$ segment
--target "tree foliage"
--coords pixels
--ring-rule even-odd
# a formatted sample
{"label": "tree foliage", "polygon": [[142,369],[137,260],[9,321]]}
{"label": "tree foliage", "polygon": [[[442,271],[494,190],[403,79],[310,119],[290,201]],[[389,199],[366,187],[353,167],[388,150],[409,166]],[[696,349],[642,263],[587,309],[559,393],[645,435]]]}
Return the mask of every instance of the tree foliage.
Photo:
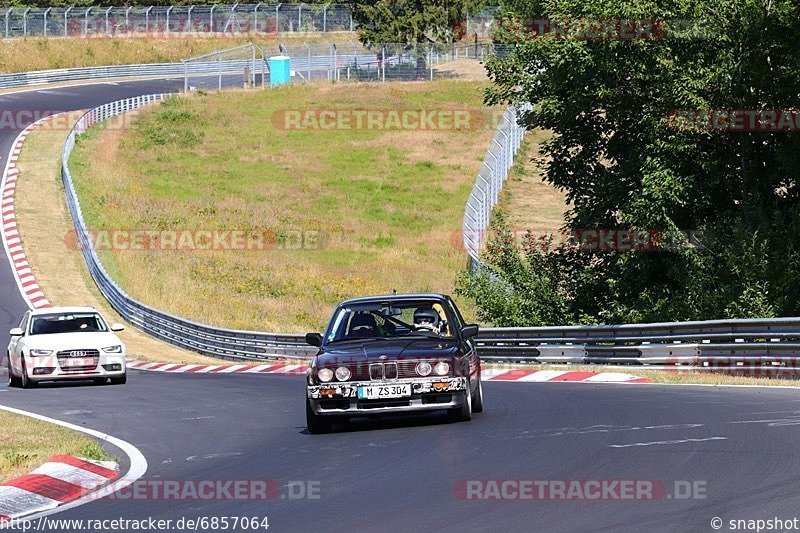
{"label": "tree foliage", "polygon": [[[521,259],[509,260],[510,251],[490,245],[485,258],[493,275],[462,283],[462,290],[476,298],[488,320],[507,324],[585,322],[623,322],[702,319],[800,314],[800,159],[800,131],[738,131],[677,126],[668,119],[675,110],[797,110],[800,97],[800,3],[794,0],[505,0],[500,17],[529,19],[658,19],[667,30],[651,39],[561,38],[510,32],[516,44],[508,56],[491,60],[487,67],[493,86],[487,93],[487,103],[533,103],[533,109],[523,117],[526,125],[551,130],[554,137],[544,145],[545,181],[565,192],[572,206],[565,218],[565,228],[628,228],[669,233],[688,232],[703,235],[699,246],[680,247],[666,251],[575,253],[558,246],[535,258],[521,245],[514,251]],[[515,313],[519,302],[551,301],[554,294],[560,295],[553,315]],[[679,21],[691,21],[694,28],[690,33],[676,31]],[[485,304],[499,294],[510,295],[496,305]]]}
{"label": "tree foliage", "polygon": [[483,0],[347,0],[359,29],[360,40],[367,46],[385,43],[399,43],[407,45],[424,45],[461,39],[465,28],[464,22],[468,14],[475,12],[483,4]]}

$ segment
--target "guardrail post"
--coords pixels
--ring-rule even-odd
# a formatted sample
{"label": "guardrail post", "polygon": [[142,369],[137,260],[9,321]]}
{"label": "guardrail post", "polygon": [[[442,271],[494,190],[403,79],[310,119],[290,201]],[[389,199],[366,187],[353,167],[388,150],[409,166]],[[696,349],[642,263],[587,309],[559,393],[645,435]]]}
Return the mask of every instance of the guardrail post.
{"label": "guardrail post", "polygon": [[222,91],[222,59],[221,52],[217,52],[218,62],[218,90]]}

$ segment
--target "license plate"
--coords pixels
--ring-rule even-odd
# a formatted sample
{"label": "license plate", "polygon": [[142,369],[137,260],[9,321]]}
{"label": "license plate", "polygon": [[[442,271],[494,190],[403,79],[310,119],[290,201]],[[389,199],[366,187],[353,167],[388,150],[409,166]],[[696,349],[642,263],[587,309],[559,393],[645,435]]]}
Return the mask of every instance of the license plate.
{"label": "license plate", "polygon": [[70,367],[78,367],[89,366],[93,363],[91,358],[69,358],[64,361],[61,366]]}
{"label": "license plate", "polygon": [[406,384],[386,385],[360,386],[358,389],[358,398],[370,400],[375,399],[380,399],[403,398],[411,396],[411,384]]}

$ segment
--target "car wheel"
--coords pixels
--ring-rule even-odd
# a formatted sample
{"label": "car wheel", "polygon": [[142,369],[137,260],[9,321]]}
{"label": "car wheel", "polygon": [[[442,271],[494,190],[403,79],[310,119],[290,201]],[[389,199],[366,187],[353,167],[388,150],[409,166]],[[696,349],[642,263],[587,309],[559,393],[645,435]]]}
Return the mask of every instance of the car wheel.
{"label": "car wheel", "polygon": [[126,383],[127,381],[127,372],[120,377],[115,377],[110,379],[112,385],[121,385]]}
{"label": "car wheel", "polygon": [[478,382],[478,386],[472,398],[472,413],[479,413],[483,412],[483,398],[482,381],[479,373]]}
{"label": "car wheel", "polygon": [[8,383],[9,387],[18,387],[21,385],[21,381],[19,377],[14,376],[12,369],[12,366],[10,360],[10,356],[7,352],[7,361],[8,379]]}
{"label": "car wheel", "polygon": [[471,420],[472,408],[472,395],[470,382],[468,378],[465,394],[465,400],[460,407],[453,409],[449,411],[450,418],[454,421],[467,421]]}
{"label": "car wheel", "polygon": [[21,369],[22,373],[21,380],[21,385],[23,389],[30,389],[38,387],[38,383],[32,380],[28,377],[23,355],[21,358]]}
{"label": "car wheel", "polygon": [[308,431],[313,434],[320,434],[329,433],[332,428],[332,423],[324,417],[316,414],[311,407],[310,401],[306,400],[306,419]]}

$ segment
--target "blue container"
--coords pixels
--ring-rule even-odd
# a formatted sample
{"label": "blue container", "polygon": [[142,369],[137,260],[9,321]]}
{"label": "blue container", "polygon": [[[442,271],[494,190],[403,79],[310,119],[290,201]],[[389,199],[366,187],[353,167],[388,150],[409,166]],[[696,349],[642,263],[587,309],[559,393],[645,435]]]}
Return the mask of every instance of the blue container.
{"label": "blue container", "polygon": [[270,86],[284,85],[290,82],[291,74],[291,60],[289,56],[275,56],[269,58]]}

